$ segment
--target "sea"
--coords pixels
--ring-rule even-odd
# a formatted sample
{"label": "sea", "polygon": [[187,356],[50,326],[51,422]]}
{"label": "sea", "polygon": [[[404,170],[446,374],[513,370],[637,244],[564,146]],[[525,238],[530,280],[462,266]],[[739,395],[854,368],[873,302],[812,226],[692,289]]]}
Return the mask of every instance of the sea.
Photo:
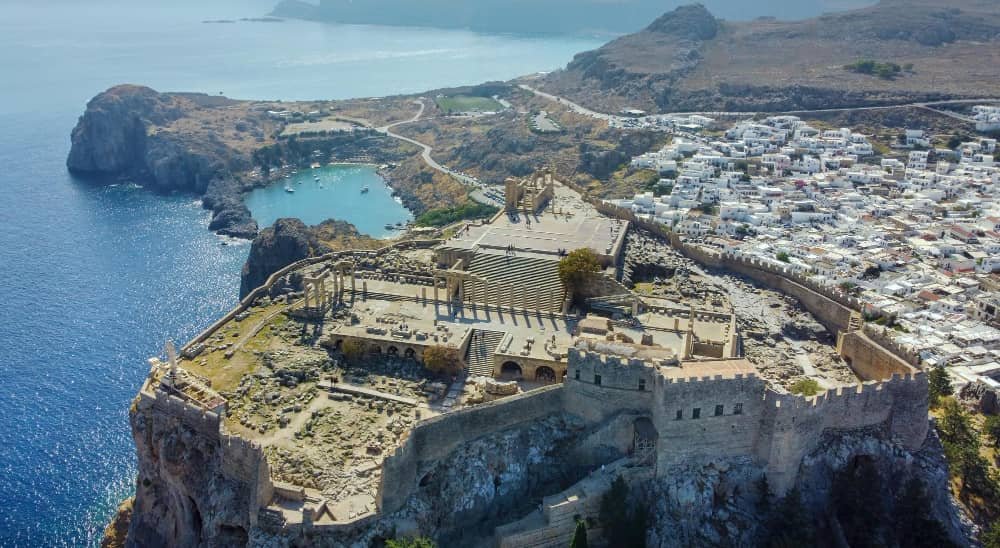
{"label": "sea", "polygon": [[[329,99],[396,94],[503,79],[564,66],[575,53],[598,46],[600,39],[475,34],[461,31],[334,25],[303,22],[206,24],[202,20],[256,17],[270,10],[271,1],[91,1],[3,0],[0,9],[0,291],[0,546],[95,546],[119,501],[133,493],[136,460],[126,412],[148,370],[147,358],[161,353],[165,340],[185,341],[237,303],[240,269],[248,253],[249,243],[222,240],[207,230],[209,215],[195,195],[157,195],[129,182],[104,187],[70,177],[65,168],[71,130],[91,97],[116,83],[145,84],[162,91],[197,91],[249,99]],[[312,224],[333,216],[353,222],[364,232],[380,238],[391,234],[383,225],[411,219],[370,166],[330,166],[300,173],[290,194],[280,184],[251,193],[247,203],[262,226],[284,216],[297,216]]]}

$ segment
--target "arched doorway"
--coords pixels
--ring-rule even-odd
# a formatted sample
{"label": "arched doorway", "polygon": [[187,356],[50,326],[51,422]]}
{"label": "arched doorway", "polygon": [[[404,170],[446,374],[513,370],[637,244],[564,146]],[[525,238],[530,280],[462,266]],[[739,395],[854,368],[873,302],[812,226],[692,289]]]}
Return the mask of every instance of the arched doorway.
{"label": "arched doorway", "polygon": [[382,353],[382,349],[380,346],[376,345],[372,345],[369,350],[370,354],[380,356]]}
{"label": "arched doorway", "polygon": [[512,361],[507,361],[502,364],[501,369],[501,378],[507,380],[513,380],[522,378],[523,374],[521,366],[517,363]]}
{"label": "arched doorway", "polygon": [[393,357],[398,356],[399,351],[397,347],[394,346],[390,346],[387,350],[387,355]]}
{"label": "arched doorway", "polygon": [[536,369],[535,376],[535,380],[540,382],[549,383],[556,383],[556,375],[555,371],[551,368],[546,366],[541,366]]}
{"label": "arched doorway", "polygon": [[415,359],[416,355],[414,349],[410,348],[406,348],[404,352],[404,357],[408,359]]}
{"label": "arched doorway", "polygon": [[633,424],[633,439],[632,456],[639,464],[653,464],[656,459],[656,450],[658,438],[658,433],[652,421],[647,417],[638,417]]}

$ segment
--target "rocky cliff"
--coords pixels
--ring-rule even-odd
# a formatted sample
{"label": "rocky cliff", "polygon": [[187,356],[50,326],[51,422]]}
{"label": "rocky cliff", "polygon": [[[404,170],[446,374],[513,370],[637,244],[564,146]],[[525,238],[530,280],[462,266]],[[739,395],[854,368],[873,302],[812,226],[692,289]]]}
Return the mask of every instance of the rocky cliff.
{"label": "rocky cliff", "polygon": [[249,541],[251,507],[256,506],[255,485],[226,471],[223,448],[218,432],[200,431],[176,415],[154,407],[134,406],[129,416],[139,464],[134,503],[131,515],[126,546],[133,547],[212,546],[245,546]]}
{"label": "rocky cliff", "polygon": [[[744,546],[765,545],[785,528],[791,528],[795,516],[781,515],[792,507],[800,511],[816,536],[815,544],[821,546],[946,546],[950,542],[957,546],[969,545],[972,531],[950,494],[947,465],[935,436],[931,435],[923,448],[915,453],[904,450],[874,431],[858,431],[827,435],[820,446],[803,459],[795,491],[799,498],[796,504],[783,504],[767,492],[767,482],[762,470],[749,459],[722,459],[714,463],[685,465],[666,477],[637,486],[631,503],[649,509],[647,545],[653,547],[696,546]],[[865,528],[854,522],[859,512],[869,517]],[[920,528],[928,538],[916,539],[909,535]],[[930,520],[920,524],[915,520]]]}
{"label": "rocky cliff", "polygon": [[[994,65],[1000,61],[1000,15],[994,2],[982,0],[961,0],[944,5],[930,0],[884,0],[875,6],[796,21],[764,19],[747,22],[720,22],[702,5],[684,6],[666,14],[641,31],[620,38],[596,50],[577,55],[567,68],[545,77],[543,89],[608,113],[631,106],[653,112],[706,111],[781,111],[911,103],[932,100],[1000,95],[995,71],[984,70],[984,62]],[[862,59],[899,66],[899,71],[881,76],[856,72],[846,67]]]}
{"label": "rocky cliff", "polygon": [[252,243],[250,252],[241,274],[240,298],[246,296],[249,292],[263,284],[271,274],[297,261],[342,249],[368,249],[384,245],[384,242],[360,234],[354,226],[344,221],[329,220],[312,227],[306,225],[300,219],[286,218],[277,220],[272,226],[262,230]]}
{"label": "rocky cliff", "polygon": [[250,168],[250,156],[225,141],[202,120],[202,113],[228,105],[205,101],[197,95],[163,94],[143,86],[123,85],[111,88],[92,99],[73,130],[67,168],[75,174],[105,179],[128,179],[158,192],[182,191],[208,195],[205,206],[213,211],[212,229],[226,235],[248,238],[255,236],[258,228],[239,197],[241,186],[233,177]]}

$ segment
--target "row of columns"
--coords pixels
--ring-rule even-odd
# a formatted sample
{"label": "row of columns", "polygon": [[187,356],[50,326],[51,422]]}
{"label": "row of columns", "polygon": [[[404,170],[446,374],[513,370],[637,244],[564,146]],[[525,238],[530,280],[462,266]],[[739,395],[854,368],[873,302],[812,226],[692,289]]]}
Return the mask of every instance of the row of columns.
{"label": "row of columns", "polygon": [[327,278],[329,277],[327,271],[315,277],[307,277],[303,279],[304,295],[304,308],[316,307],[325,309],[333,303],[343,302],[343,296],[347,283],[347,276],[350,280],[350,286],[352,294],[356,292],[356,276],[353,266],[343,267],[339,265],[335,269],[331,278],[333,287],[331,292],[327,292]]}

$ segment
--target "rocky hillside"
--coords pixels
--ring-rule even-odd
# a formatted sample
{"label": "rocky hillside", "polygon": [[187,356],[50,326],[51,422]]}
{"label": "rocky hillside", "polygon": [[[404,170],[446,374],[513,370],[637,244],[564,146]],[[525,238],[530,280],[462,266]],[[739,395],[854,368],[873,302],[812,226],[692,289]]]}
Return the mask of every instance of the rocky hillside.
{"label": "rocky hillside", "polygon": [[[233,194],[239,195],[241,185],[233,177],[251,168],[250,150],[242,145],[243,141],[264,141],[273,129],[264,117],[228,108],[241,102],[193,94],[163,94],[142,86],[120,85],[103,92],[90,101],[72,133],[72,145],[66,165],[74,174],[100,178],[128,179],[160,192],[185,191],[212,196],[205,205],[214,211],[212,227],[222,234],[250,238],[257,234],[257,225],[240,199],[226,199]],[[226,139],[236,128],[247,135],[244,139]]]}
{"label": "rocky hillside", "polygon": [[249,255],[241,274],[240,298],[246,296],[249,292],[263,284],[271,274],[297,261],[342,249],[369,249],[381,246],[384,242],[360,234],[354,226],[344,221],[328,220],[314,227],[307,226],[300,219],[286,218],[277,220],[273,226],[263,229],[253,241]]}
{"label": "rocky hillside", "polygon": [[[940,99],[1000,96],[1000,8],[991,0],[961,0],[944,4],[930,0],[884,0],[875,6],[798,21],[761,19],[750,22],[727,22],[718,19],[701,4],[681,7],[664,15],[638,33],[627,35],[593,51],[581,53],[564,69],[544,78],[541,88],[598,110],[615,112],[628,106],[655,112],[698,110],[738,110],[775,111],[905,103]],[[880,76],[846,68],[862,59],[896,66],[900,70]]]}

